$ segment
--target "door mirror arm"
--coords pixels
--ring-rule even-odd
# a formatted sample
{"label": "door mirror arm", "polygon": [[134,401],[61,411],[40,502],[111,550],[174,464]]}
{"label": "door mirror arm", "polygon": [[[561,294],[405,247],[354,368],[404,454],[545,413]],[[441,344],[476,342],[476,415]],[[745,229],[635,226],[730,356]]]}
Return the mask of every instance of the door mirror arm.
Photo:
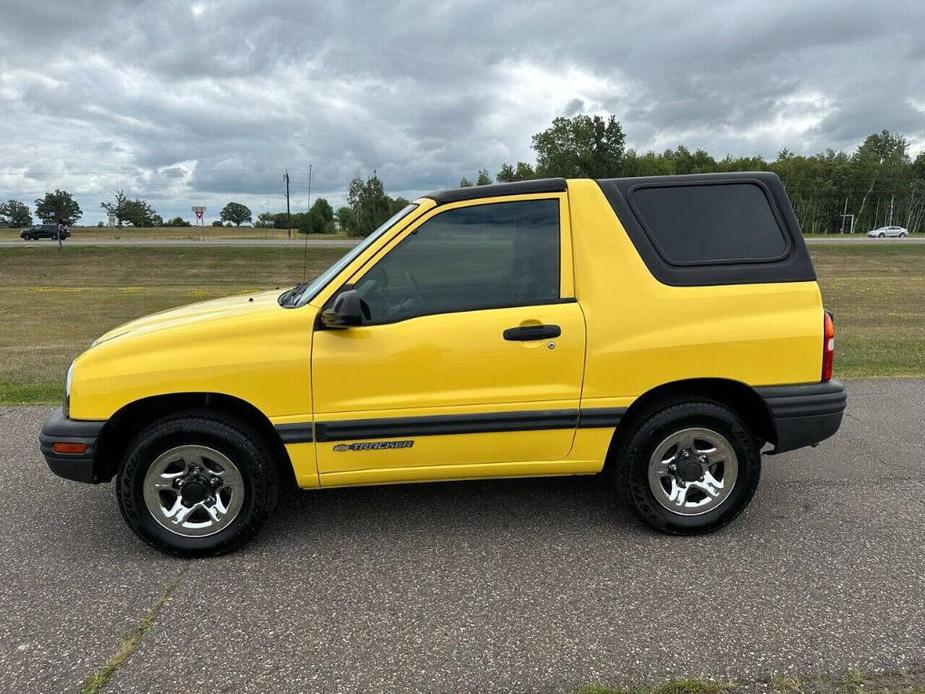
{"label": "door mirror arm", "polygon": [[352,289],[340,293],[336,298],[331,308],[324,309],[320,316],[320,323],[324,328],[333,329],[344,329],[354,326],[362,325],[364,320],[363,302],[358,292]]}

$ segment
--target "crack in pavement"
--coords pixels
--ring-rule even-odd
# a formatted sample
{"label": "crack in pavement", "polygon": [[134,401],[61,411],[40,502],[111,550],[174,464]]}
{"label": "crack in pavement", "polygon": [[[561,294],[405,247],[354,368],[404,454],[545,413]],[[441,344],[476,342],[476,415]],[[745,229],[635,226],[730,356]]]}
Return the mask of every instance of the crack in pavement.
{"label": "crack in pavement", "polygon": [[123,640],[118,650],[101,666],[89,675],[82,681],[80,690],[81,694],[97,694],[103,690],[122,665],[128,660],[154,622],[161,609],[165,607],[169,599],[190,567],[186,566],[176,577],[170,581],[159,599],[152,607],[147,610],[131,633]]}

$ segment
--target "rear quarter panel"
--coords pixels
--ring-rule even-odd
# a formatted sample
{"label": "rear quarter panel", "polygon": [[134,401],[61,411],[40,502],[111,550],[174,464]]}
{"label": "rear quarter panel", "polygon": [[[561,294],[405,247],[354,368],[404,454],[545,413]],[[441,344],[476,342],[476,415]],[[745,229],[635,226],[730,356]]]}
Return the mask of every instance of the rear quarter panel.
{"label": "rear quarter panel", "polygon": [[822,334],[822,301],[816,281],[714,286],[676,287],[662,284],[651,275],[599,187],[592,181],[570,181],[576,294],[586,318],[588,350],[582,403],[623,405],[658,385],[684,379],[713,377],[739,381],[753,386],[813,382],[820,379]]}

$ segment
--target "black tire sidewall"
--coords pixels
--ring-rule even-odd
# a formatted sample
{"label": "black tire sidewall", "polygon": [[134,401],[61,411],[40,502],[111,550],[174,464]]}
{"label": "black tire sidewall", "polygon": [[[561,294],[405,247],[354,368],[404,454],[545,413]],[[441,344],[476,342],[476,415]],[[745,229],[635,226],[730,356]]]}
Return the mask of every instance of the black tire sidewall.
{"label": "black tire sidewall", "polygon": [[[697,534],[716,530],[734,519],[749,504],[760,478],[760,451],[757,443],[745,423],[730,409],[717,403],[705,402],[692,402],[670,406],[645,419],[631,435],[622,463],[625,467],[622,483],[626,485],[627,495],[638,513],[644,521],[659,531],[674,534]],[[659,504],[649,486],[648,471],[650,456],[661,442],[673,433],[690,427],[701,427],[713,430],[725,437],[736,453],[738,466],[736,483],[730,494],[719,507],[700,515],[686,516],[674,513]]]}
{"label": "black tire sidewall", "polygon": [[[266,449],[252,432],[236,423],[196,415],[188,416],[179,415],[156,422],[141,432],[129,447],[117,475],[116,492],[121,512],[128,525],[145,542],[163,552],[189,557],[218,555],[236,549],[253,536],[275,507],[278,490],[278,482],[274,467]],[[147,508],[143,494],[144,479],[153,461],[168,449],[183,445],[203,445],[218,451],[228,457],[238,468],[244,482],[244,502],[232,524],[213,535],[191,538],[172,533],[157,522]]]}

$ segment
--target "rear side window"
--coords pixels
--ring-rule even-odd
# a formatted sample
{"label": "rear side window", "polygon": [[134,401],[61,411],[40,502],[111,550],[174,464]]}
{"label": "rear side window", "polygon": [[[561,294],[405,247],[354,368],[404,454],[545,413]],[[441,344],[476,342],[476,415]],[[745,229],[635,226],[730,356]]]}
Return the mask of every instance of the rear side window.
{"label": "rear side window", "polygon": [[672,265],[690,265],[773,262],[785,256],[788,250],[788,242],[762,188],[749,182],[724,184],[659,187],[638,187],[630,193],[630,200],[645,231],[662,257]]}
{"label": "rear side window", "polygon": [[807,281],[815,280],[815,273],[798,224],[780,179],[771,172],[738,172],[734,173],[698,174],[597,180],[598,184],[640,257],[656,280],[671,286],[696,286]]}

